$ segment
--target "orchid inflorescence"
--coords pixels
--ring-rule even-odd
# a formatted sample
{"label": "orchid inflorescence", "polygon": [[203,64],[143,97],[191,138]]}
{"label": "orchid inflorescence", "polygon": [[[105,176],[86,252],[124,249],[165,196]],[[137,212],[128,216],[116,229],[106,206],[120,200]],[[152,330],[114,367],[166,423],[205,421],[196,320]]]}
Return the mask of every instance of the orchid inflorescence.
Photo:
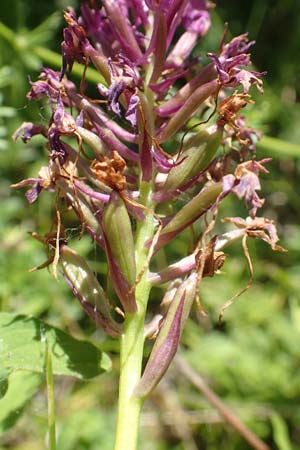
{"label": "orchid inflorescence", "polygon": [[[66,27],[62,47],[63,62],[60,73],[44,67],[37,82],[30,81],[29,101],[47,97],[52,113],[48,125],[24,123],[16,133],[25,143],[38,133],[45,137],[49,151],[49,164],[41,168],[37,177],[21,181],[17,187],[30,186],[25,195],[30,203],[36,201],[43,190],[55,192],[57,230],[52,237],[38,238],[49,244],[55,273],[59,261],[64,276],[86,312],[109,336],[118,337],[123,333],[123,318],[137,314],[142,306],[138,289],[142,280],[150,286],[165,285],[164,310],[151,334],[155,342],[142,378],[134,390],[137,396],[144,397],[149,394],[167,369],[178,348],[181,333],[195,298],[199,298],[200,280],[205,276],[214,276],[225,261],[224,247],[236,240],[259,236],[274,249],[280,249],[274,222],[256,215],[265,202],[257,193],[260,189],[259,175],[266,172],[267,159],[256,161],[255,144],[260,134],[247,126],[245,117],[238,114],[251,101],[249,90],[253,84],[262,93],[262,74],[248,69],[251,64],[249,50],[254,43],[244,33],[227,42],[226,29],[221,40],[219,54],[207,53],[207,64],[192,52],[210,28],[210,10],[215,6],[208,0],[103,0],[100,8],[94,1],[82,4],[79,18],[71,7],[65,13]],[[119,316],[115,315],[114,307],[88,263],[70,247],[63,231],[63,210],[58,208],[65,203],[74,210],[82,227],[106,256],[111,283],[119,301]],[[168,244],[174,242],[181,232],[194,225],[202,217],[202,231],[183,259],[173,262],[156,272],[152,271],[154,255]],[[244,200],[249,210],[249,218],[224,218],[238,228],[219,234],[212,235],[220,203],[231,193]],[[69,78],[75,61],[86,68],[91,64],[99,73],[96,95],[92,99],[87,95],[86,80],[82,80],[78,88]]]}

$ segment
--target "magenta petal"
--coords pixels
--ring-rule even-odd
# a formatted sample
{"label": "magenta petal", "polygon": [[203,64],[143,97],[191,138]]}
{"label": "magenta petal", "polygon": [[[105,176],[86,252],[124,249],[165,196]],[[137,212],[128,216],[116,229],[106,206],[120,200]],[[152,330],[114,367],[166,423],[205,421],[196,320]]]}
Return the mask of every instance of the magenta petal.
{"label": "magenta petal", "polygon": [[133,128],[135,128],[137,123],[137,108],[140,101],[140,99],[138,95],[132,94],[134,95],[131,95],[125,117],[131,124]]}
{"label": "magenta petal", "polygon": [[42,184],[43,181],[42,178],[27,178],[29,179],[25,179],[18,183],[10,186],[16,188],[20,188],[28,186],[32,186],[32,188],[26,191],[25,195],[27,199],[30,204],[34,203],[37,199],[40,193],[43,189]]}
{"label": "magenta petal", "polygon": [[112,131],[107,128],[103,125],[103,120],[98,116],[97,109],[92,106],[88,102],[84,101],[84,109],[88,114],[94,123],[98,135],[103,142],[110,148],[117,150],[120,155],[126,159],[133,161],[138,161],[139,155],[130,149],[124,144],[114,135]]}
{"label": "magenta petal", "polygon": [[181,70],[175,71],[169,75],[164,76],[164,80],[160,82],[157,84],[153,84],[149,85],[152,91],[156,93],[157,95],[157,101],[162,100],[163,100],[167,93],[169,89],[175,82],[177,80],[184,77],[188,72],[188,69],[184,70],[179,69]]}
{"label": "magenta petal", "polygon": [[40,134],[46,137],[47,135],[47,128],[44,126],[40,124],[36,124],[29,122],[23,122],[23,123],[16,131],[13,135],[13,140],[15,141],[21,134],[21,139],[22,139],[24,143],[26,143],[34,136]]}
{"label": "magenta petal", "polygon": [[205,2],[199,2],[200,4],[198,8],[193,8],[191,4],[189,4],[187,10],[185,11],[185,15],[183,19],[183,25],[187,31],[191,31],[195,33],[200,37],[206,34],[211,25],[210,16],[208,12],[205,8]]}
{"label": "magenta petal", "polygon": [[164,173],[168,173],[170,169],[176,165],[173,161],[164,154],[160,149],[155,146],[152,148],[153,156],[154,160],[155,160],[157,165],[158,171]]}
{"label": "magenta petal", "polygon": [[106,203],[109,201],[110,195],[95,191],[91,189],[84,184],[76,180],[74,180],[74,185],[78,190],[82,192],[86,195],[92,199],[98,200],[104,203]]}
{"label": "magenta petal", "polygon": [[170,265],[169,266],[157,273],[149,273],[148,279],[151,283],[155,285],[165,283],[168,281],[174,280],[177,278],[181,278],[185,275],[193,270],[196,266],[195,256],[196,255],[192,254]]}
{"label": "magenta petal", "polygon": [[37,199],[39,195],[42,190],[42,188],[38,183],[36,186],[31,189],[27,191],[26,191],[25,195],[27,199],[30,204],[34,203]]}
{"label": "magenta petal", "polygon": [[133,30],[127,17],[123,14],[120,6],[118,2],[110,0],[103,0],[103,5],[105,9],[114,33],[120,44],[125,55],[132,61],[137,61],[142,57],[142,53],[135,36]]}

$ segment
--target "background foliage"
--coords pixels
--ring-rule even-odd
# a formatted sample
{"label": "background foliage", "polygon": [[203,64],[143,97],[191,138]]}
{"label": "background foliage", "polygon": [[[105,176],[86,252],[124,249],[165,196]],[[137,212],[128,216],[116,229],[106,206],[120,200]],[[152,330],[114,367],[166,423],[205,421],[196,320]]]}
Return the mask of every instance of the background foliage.
{"label": "background foliage", "polygon": [[[273,162],[269,166],[270,174],[264,177],[263,190],[266,199],[265,216],[278,220],[282,246],[288,249],[288,253],[273,253],[262,243],[250,243],[255,272],[254,286],[226,312],[224,323],[219,327],[217,319],[221,305],[243,286],[248,277],[246,264],[239,245],[228,250],[235,258],[228,258],[221,275],[203,282],[202,299],[210,318],[204,320],[194,313],[194,321],[190,321],[183,337],[184,352],[189,361],[207,380],[218,395],[260,436],[274,449],[285,450],[297,449],[300,445],[299,421],[300,417],[300,305],[299,282],[300,218],[299,214],[300,194],[299,186],[300,156],[300,66],[299,53],[300,31],[300,4],[295,0],[249,0],[245,2],[219,0],[213,16],[213,30],[204,40],[199,50],[200,54],[216,49],[226,20],[231,34],[235,35],[248,30],[251,38],[257,41],[252,53],[257,69],[269,71],[265,81],[265,96],[257,98],[249,113],[250,124],[264,131],[266,136],[258,147],[258,157],[273,156]],[[27,103],[25,95],[29,88],[27,74],[35,80],[42,64],[58,68],[62,25],[62,9],[71,4],[76,7],[77,1],[2,0],[0,18],[0,188],[1,204],[0,303],[2,311],[35,316],[70,333],[77,338],[89,340],[112,355],[113,370],[87,383],[73,378],[55,378],[58,450],[106,450],[112,449],[118,364],[116,343],[110,340],[92,326],[62,281],[56,282],[47,270],[29,273],[29,269],[42,263],[46,257],[40,244],[27,236],[29,231],[47,232],[51,224],[51,207],[46,192],[38,205],[28,206],[22,192],[11,190],[10,184],[36,173],[46,155],[38,139],[26,144],[12,142],[11,135],[22,121],[43,120],[46,106]],[[187,450],[204,449],[245,450],[247,445],[218,415],[199,393],[173,368],[146,406],[142,422],[142,450]],[[0,391],[4,396],[0,402],[0,449],[32,450],[44,448],[47,429],[47,412],[44,377],[17,371],[10,380],[12,394],[2,382],[0,370]],[[228,199],[226,215],[246,214],[237,209],[234,200]],[[86,256],[90,245],[89,239],[83,238],[75,244]],[[183,239],[171,252],[178,255],[185,251],[188,242]],[[79,236],[80,230],[74,229],[70,221],[69,235]],[[99,264],[94,253],[89,253],[93,265]]]}

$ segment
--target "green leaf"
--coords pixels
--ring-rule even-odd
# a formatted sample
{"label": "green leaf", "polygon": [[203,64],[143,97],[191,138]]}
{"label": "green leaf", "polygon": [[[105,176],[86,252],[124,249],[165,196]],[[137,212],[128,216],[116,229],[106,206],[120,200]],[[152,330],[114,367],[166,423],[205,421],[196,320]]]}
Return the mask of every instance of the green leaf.
{"label": "green leaf", "polygon": [[279,450],[292,450],[292,445],[289,436],[288,428],[285,422],[282,417],[278,414],[277,413],[273,413],[271,417],[271,422],[273,427],[274,435],[274,440]]}
{"label": "green leaf", "polygon": [[8,313],[0,313],[0,367],[13,370],[26,370],[39,373],[44,373],[46,354],[46,343],[52,356],[53,370],[54,375],[59,375],[72,376],[81,379],[90,379],[111,368],[111,363],[109,357],[92,344],[86,341],[80,341],[54,327],[50,326],[39,320],[34,318]]}
{"label": "green leaf", "polygon": [[13,426],[20,416],[26,404],[32,397],[40,386],[41,381],[41,377],[36,374],[20,372],[10,374],[8,388],[6,394],[0,401],[0,434],[1,434]]}
{"label": "green leaf", "polygon": [[8,378],[11,372],[10,370],[2,367],[0,367],[0,400],[6,394],[8,387]]}
{"label": "green leaf", "polygon": [[57,449],[70,450],[88,450],[95,450],[99,449],[104,450],[112,450],[114,443],[114,431],[115,415],[112,410],[96,408],[82,408],[81,410],[73,411],[61,418],[60,427],[57,440]]}

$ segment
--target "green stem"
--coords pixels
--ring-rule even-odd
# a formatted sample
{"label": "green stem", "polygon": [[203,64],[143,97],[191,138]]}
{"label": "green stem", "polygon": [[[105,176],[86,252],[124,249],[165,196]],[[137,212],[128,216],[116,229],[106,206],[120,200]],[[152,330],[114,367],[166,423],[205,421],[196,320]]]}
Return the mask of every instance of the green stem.
{"label": "green stem", "polygon": [[[151,286],[145,273],[136,288],[136,298],[138,309],[137,313],[131,314],[126,314],[124,326],[124,331],[121,338],[120,353],[120,370],[119,393],[116,438],[114,450],[136,450],[137,446],[140,416],[143,400],[134,396],[133,393],[134,389],[141,377],[144,341],[144,324],[147,305]],[[153,237],[154,229],[154,221],[151,214],[147,214],[145,220],[137,223],[136,240],[136,251],[137,273],[142,270],[147,257],[148,251],[145,247],[145,243]],[[150,195],[150,188],[149,184],[144,184],[141,188],[141,200],[144,205],[151,206],[149,201]]]}
{"label": "green stem", "polygon": [[47,391],[48,413],[48,422],[49,444],[49,450],[56,450],[56,437],[55,416],[55,404],[54,387],[53,374],[52,363],[51,352],[47,344],[46,357],[46,369]]}

